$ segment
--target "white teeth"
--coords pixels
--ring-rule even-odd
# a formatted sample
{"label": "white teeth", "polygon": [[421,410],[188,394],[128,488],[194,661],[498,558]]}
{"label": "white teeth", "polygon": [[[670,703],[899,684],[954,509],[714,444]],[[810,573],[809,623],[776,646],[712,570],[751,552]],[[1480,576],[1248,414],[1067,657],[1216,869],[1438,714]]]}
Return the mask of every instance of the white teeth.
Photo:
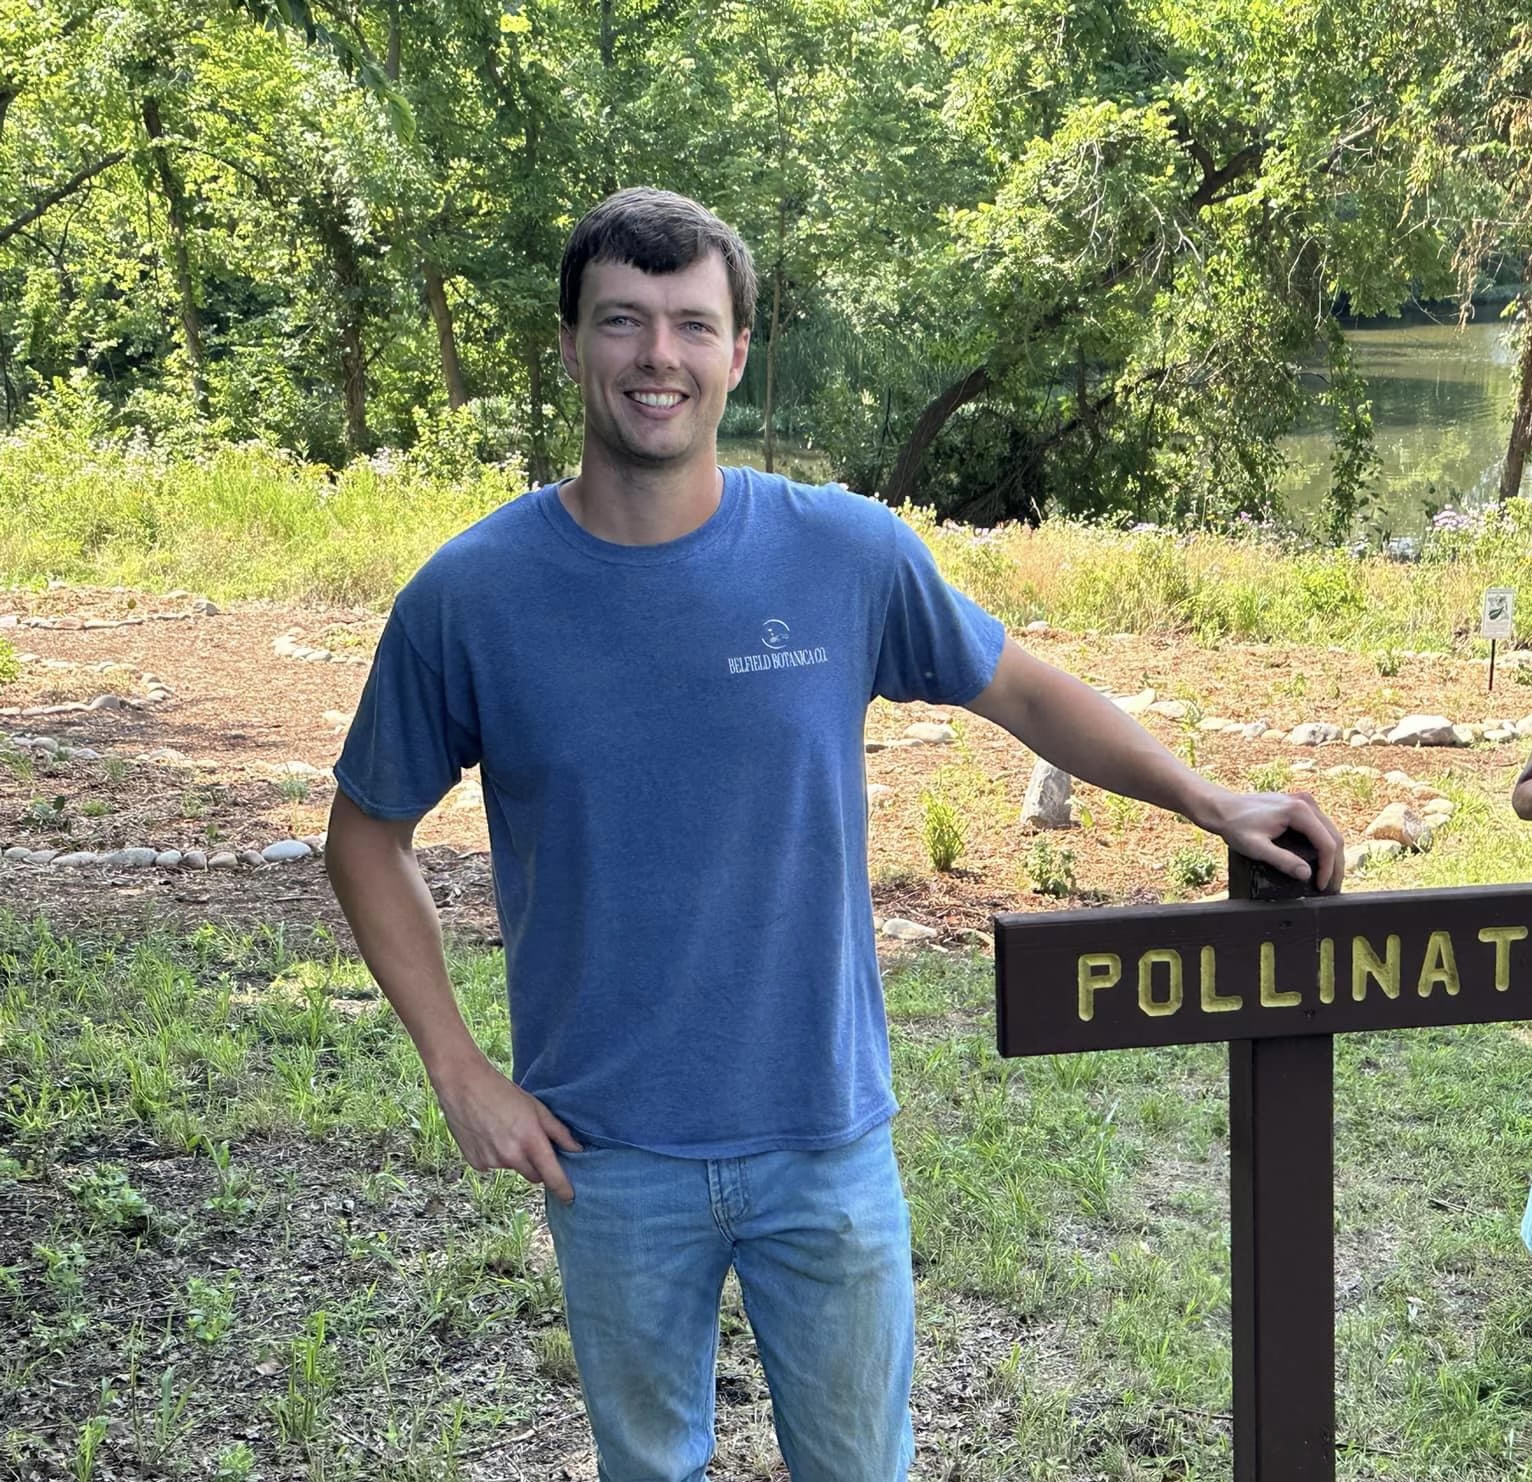
{"label": "white teeth", "polygon": [[678,404],[683,399],[679,393],[666,393],[662,394],[637,392],[631,394],[635,400],[645,405],[657,408],[667,408]]}

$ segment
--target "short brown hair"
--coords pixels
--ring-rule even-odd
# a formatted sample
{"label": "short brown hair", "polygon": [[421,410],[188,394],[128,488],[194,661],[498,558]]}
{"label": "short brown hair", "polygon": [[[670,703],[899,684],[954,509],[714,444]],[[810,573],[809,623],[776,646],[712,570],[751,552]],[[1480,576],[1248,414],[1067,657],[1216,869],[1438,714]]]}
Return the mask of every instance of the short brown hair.
{"label": "short brown hair", "polygon": [[585,266],[596,261],[629,264],[648,274],[679,272],[711,252],[718,252],[728,273],[735,334],[752,326],[758,286],[751,252],[738,234],[697,202],[675,193],[644,187],[626,189],[606,198],[579,221],[566,245],[560,269],[559,302],[561,321],[572,329],[576,323]]}

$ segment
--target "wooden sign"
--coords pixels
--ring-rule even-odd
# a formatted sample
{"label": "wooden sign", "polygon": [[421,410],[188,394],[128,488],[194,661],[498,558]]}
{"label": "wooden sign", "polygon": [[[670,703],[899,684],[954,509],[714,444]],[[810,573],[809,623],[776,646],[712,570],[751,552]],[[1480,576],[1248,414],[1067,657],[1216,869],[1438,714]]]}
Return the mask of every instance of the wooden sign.
{"label": "wooden sign", "polygon": [[[1333,1033],[1532,1019],[1532,885],[1324,896],[1230,854],[1229,902],[995,917],[998,1039],[1001,1055],[1018,1056],[1228,1040],[1229,1044],[1234,1482],[1335,1482],[1334,1309]],[[1287,834],[1277,842],[1314,858],[1308,842]]]}

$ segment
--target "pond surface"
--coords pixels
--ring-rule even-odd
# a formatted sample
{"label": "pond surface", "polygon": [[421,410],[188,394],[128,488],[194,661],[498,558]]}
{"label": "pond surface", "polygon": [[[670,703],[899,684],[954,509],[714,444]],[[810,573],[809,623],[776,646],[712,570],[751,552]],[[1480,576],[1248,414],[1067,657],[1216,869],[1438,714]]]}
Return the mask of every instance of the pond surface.
{"label": "pond surface", "polygon": [[[1514,356],[1496,305],[1481,309],[1479,318],[1460,331],[1454,322],[1413,322],[1348,330],[1347,336],[1372,399],[1375,444],[1381,466],[1371,485],[1378,495],[1376,522],[1386,534],[1421,532],[1432,509],[1450,505],[1459,509],[1495,500],[1510,425]],[[1283,489],[1285,502],[1296,515],[1316,514],[1328,484],[1332,437],[1317,425],[1282,440],[1290,463]]]}

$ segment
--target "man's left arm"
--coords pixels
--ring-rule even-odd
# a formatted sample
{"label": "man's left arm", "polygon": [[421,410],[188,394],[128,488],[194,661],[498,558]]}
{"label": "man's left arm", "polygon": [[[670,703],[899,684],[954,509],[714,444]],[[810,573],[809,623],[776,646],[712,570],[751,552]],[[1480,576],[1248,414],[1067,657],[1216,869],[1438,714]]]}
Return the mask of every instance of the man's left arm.
{"label": "man's left arm", "polygon": [[1528,760],[1514,786],[1511,799],[1513,809],[1520,819],[1532,821],[1532,756]]}
{"label": "man's left arm", "polygon": [[[1033,657],[1013,639],[1007,639],[991,683],[965,707],[1001,726],[1042,757],[1088,783],[1176,812],[1223,839],[1233,850],[1304,880],[1310,869],[1298,856],[1276,846],[1274,840],[1291,827],[1308,838],[1317,849],[1317,886],[1324,891],[1339,891],[1344,867],[1342,836],[1309,795],[1302,793],[1235,793],[1194,773],[1115,704],[1083,682]],[[1532,814],[1532,789],[1526,801]]]}

